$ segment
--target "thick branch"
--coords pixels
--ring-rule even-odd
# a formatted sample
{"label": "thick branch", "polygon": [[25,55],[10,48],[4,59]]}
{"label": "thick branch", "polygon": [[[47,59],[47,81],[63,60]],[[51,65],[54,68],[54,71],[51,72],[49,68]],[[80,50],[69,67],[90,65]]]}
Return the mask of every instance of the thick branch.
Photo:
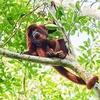
{"label": "thick branch", "polygon": [[20,59],[33,62],[37,63],[46,64],[54,66],[54,65],[59,66],[63,65],[61,66],[67,66],[72,69],[72,66],[68,60],[66,64],[66,59],[62,60],[61,59],[49,58],[40,57],[36,56],[32,56],[24,54],[21,54],[13,52],[6,50],[5,50],[1,48],[0,49],[0,55],[6,56],[12,58],[19,59],[20,61]]}
{"label": "thick branch", "polygon": [[[66,66],[70,68],[76,72],[86,83],[92,78],[90,77],[94,77],[88,73],[84,68],[82,68],[75,58],[76,57],[74,57],[70,55],[65,59],[61,60],[62,59],[55,59],[51,58],[53,59],[47,58],[45,58],[36,56],[24,55],[26,54],[20,55],[19,53],[11,52],[7,50],[1,49],[0,47],[0,55],[6,56],[12,58],[25,60],[30,61],[37,63],[46,64],[47,65],[48,64],[54,66]],[[92,88],[94,92],[98,95],[98,98],[100,98],[100,85],[97,83],[96,83],[93,88]]]}
{"label": "thick branch", "polygon": [[89,75],[90,74],[86,72],[88,71],[86,71],[81,67],[80,66],[75,58],[72,56],[71,55],[69,56],[65,59],[62,60],[60,59],[51,58],[53,59],[49,58],[47,58],[35,56],[26,55],[24,54],[20,55],[19,53],[11,52],[7,50],[1,49],[0,47],[0,54],[4,56],[6,56],[12,58],[25,60],[35,62],[35,63],[48,64],[54,66],[68,66],[66,67],[70,68],[80,75],[81,78],[82,76],[82,78],[87,84],[88,80],[93,76]]}

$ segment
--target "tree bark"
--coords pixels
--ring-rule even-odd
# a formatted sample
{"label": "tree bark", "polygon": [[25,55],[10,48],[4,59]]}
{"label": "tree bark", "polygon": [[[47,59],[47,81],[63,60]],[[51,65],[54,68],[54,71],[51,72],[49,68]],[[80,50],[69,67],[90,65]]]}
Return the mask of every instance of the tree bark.
{"label": "tree bark", "polygon": [[[65,58],[67,59],[61,59],[51,58],[53,59],[49,58],[45,58],[36,56],[32,56],[23,54],[22,55],[18,53],[13,52],[6,50],[5,50],[1,48],[0,49],[0,55],[7,56],[5,57],[15,58],[16,59],[29,61],[37,63],[46,64],[46,65],[49,64],[47,65],[58,66],[64,66],[69,68],[76,72],[86,83],[90,80],[93,76],[90,74],[79,64],[74,56],[70,55],[67,57]],[[92,89],[98,97],[99,100],[100,100],[100,86],[97,82],[93,87]]]}

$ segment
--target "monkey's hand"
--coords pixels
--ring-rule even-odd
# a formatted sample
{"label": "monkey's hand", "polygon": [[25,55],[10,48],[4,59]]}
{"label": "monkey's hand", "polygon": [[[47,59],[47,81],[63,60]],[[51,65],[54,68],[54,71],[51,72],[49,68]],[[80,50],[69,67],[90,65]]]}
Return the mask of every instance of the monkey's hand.
{"label": "monkey's hand", "polygon": [[67,56],[66,55],[62,50],[59,51],[55,53],[57,54],[55,54],[57,58],[59,58],[63,59]]}
{"label": "monkey's hand", "polygon": [[50,48],[47,52],[48,57],[55,57],[55,55],[54,50]]}

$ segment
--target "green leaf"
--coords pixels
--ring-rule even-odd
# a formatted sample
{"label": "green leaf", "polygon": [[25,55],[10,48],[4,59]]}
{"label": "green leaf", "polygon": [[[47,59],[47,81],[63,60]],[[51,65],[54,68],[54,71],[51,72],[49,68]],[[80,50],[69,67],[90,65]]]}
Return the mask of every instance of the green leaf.
{"label": "green leaf", "polygon": [[91,49],[87,50],[88,55],[90,56],[91,54],[91,50],[89,50]]}
{"label": "green leaf", "polygon": [[98,27],[100,27],[100,21],[98,21]]}
{"label": "green leaf", "polygon": [[88,57],[84,52],[83,55],[85,58],[89,58]]}
{"label": "green leaf", "polygon": [[76,15],[75,11],[72,15],[72,22],[75,22],[77,17],[77,13]]}
{"label": "green leaf", "polygon": [[2,4],[3,6],[3,2],[5,1],[1,0],[0,1],[0,9]]}
{"label": "green leaf", "polygon": [[51,30],[55,30],[59,27],[57,25],[53,24],[47,24],[45,25],[46,29]]}
{"label": "green leaf", "polygon": [[100,63],[100,60],[96,60],[97,63]]}
{"label": "green leaf", "polygon": [[95,34],[94,30],[90,30],[90,33],[93,38],[94,38],[94,34]]}
{"label": "green leaf", "polygon": [[79,46],[79,48],[83,49],[81,50],[85,50],[87,49],[83,46]]}
{"label": "green leaf", "polygon": [[80,2],[78,0],[75,5],[76,8],[79,12],[80,10],[80,4],[79,6]]}
{"label": "green leaf", "polygon": [[[1,77],[0,79],[0,83],[4,82],[4,81]],[[1,74],[1,73],[0,72],[0,74]]]}
{"label": "green leaf", "polygon": [[17,82],[15,82],[14,85],[19,87],[20,85],[21,87],[21,84]]}
{"label": "green leaf", "polygon": [[90,38],[88,38],[88,42],[90,45],[91,42]]}
{"label": "green leaf", "polygon": [[85,62],[85,58],[84,58],[81,56],[79,56],[79,62],[84,63]]}
{"label": "green leaf", "polygon": [[56,18],[59,19],[60,19],[63,14],[64,16],[64,11],[63,7],[60,6],[60,8],[59,6],[56,12]]}
{"label": "green leaf", "polygon": [[26,91],[17,92],[20,94],[23,95],[27,93],[27,91]]}
{"label": "green leaf", "polygon": [[89,45],[88,41],[84,41],[85,46],[88,47],[89,47]]}
{"label": "green leaf", "polygon": [[30,73],[28,73],[28,78],[31,79],[32,79],[32,74]]}
{"label": "green leaf", "polygon": [[78,16],[78,20],[82,20],[81,21],[85,19],[87,17],[85,16]]}
{"label": "green leaf", "polygon": [[100,6],[99,5],[98,10],[100,10]]}
{"label": "green leaf", "polygon": [[76,31],[76,29],[75,28],[71,30],[71,35],[74,35]]}
{"label": "green leaf", "polygon": [[73,8],[75,7],[73,3],[69,3],[69,6]]}

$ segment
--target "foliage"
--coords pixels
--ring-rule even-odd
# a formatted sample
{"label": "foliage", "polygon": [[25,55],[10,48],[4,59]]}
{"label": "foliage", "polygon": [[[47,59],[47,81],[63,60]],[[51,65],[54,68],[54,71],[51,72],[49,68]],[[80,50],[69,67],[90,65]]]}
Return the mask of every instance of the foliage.
{"label": "foliage", "polygon": [[[73,83],[62,77],[55,72],[50,66],[46,65],[42,65],[34,63],[21,61],[8,58],[1,56],[0,57],[0,100],[48,100],[60,100],[93,100],[96,98],[94,93],[92,91],[88,91],[85,86],[80,86]],[[33,12],[29,14],[30,10],[34,9],[41,3],[44,1],[34,0],[34,3],[28,2],[26,1],[28,0],[1,0],[0,5],[0,44],[4,43],[10,38],[13,33],[15,33],[10,40],[10,41],[5,44],[4,48],[10,50],[10,51],[19,52],[27,50],[26,41],[25,30],[27,26],[33,23],[44,23],[48,22],[52,19],[51,15],[47,12],[43,12],[43,7],[41,7]],[[100,54],[99,47],[100,40],[99,39],[100,25],[100,21],[84,16],[79,16],[80,10],[79,2],[78,2],[74,5],[70,4],[70,7],[75,8],[75,10],[71,9],[67,9],[60,6],[57,9],[56,15],[55,15],[58,20],[61,18],[61,23],[70,34],[74,36],[76,34],[82,34],[87,33],[88,38],[85,42],[84,40],[84,45],[80,46],[78,50],[82,53],[81,54],[78,58],[79,62],[91,73],[100,76],[98,73],[99,71]],[[62,37],[60,30],[58,28],[57,32],[52,35],[49,36],[49,38]]]}

